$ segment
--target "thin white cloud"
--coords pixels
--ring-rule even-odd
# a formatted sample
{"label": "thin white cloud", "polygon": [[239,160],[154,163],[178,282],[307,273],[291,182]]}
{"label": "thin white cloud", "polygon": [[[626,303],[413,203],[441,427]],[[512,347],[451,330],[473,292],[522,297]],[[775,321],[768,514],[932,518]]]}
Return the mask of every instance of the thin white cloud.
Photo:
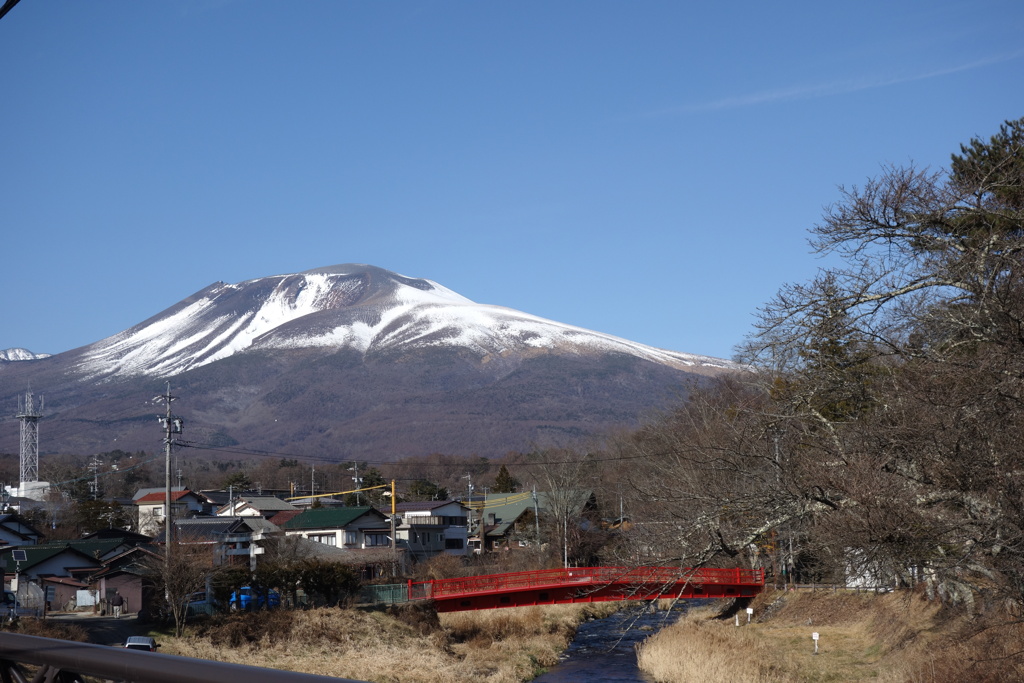
{"label": "thin white cloud", "polygon": [[968,71],[1019,58],[1024,54],[1024,50],[992,57],[938,70],[904,76],[840,81],[810,85],[795,86],[753,93],[704,102],[681,105],[661,110],[653,113],[659,115],[706,112],[754,106],[779,102],[810,99],[846,94],[935,78]]}

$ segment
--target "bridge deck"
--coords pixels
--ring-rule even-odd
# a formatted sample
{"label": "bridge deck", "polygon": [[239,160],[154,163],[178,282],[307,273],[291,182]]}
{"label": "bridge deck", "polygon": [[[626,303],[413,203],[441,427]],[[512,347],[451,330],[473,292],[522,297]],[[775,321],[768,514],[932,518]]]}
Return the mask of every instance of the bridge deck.
{"label": "bridge deck", "polygon": [[752,597],[764,589],[764,570],[702,568],[698,569],[684,569],[673,567],[584,567],[489,575],[408,583],[409,600],[433,600],[438,612],[485,609],[532,605],[623,600],[648,600],[662,598],[711,598]]}

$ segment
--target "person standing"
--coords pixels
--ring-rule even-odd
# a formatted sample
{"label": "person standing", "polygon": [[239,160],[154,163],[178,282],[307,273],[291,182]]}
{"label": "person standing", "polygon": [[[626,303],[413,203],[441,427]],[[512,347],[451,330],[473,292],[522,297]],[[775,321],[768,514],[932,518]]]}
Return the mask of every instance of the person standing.
{"label": "person standing", "polygon": [[116,589],[114,595],[110,598],[110,602],[114,615],[115,619],[119,619],[121,615],[124,604],[124,599]]}

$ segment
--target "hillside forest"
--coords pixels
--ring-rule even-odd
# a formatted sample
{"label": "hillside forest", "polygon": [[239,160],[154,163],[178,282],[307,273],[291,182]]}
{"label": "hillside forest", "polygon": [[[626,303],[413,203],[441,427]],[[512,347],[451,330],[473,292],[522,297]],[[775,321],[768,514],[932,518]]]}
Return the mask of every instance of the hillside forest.
{"label": "hillside forest", "polygon": [[[840,582],[854,578],[873,585],[917,587],[947,604],[1024,604],[1024,349],[1024,118],[1004,123],[991,137],[966,141],[942,170],[889,165],[861,185],[839,188],[837,198],[810,232],[812,247],[832,262],[810,281],[787,285],[759,311],[755,328],[737,351],[747,370],[691,389],[688,400],[631,432],[617,434],[587,450],[541,450],[491,459],[450,454],[386,462],[333,463],[306,459],[297,454],[230,454],[185,448],[175,450],[177,482],[192,489],[227,488],[300,493],[343,491],[395,479],[403,499],[461,497],[472,483],[476,490],[594,491],[594,523],[568,525],[564,519],[548,519],[540,533],[551,538],[547,563],[558,563],[565,543],[573,563],[763,566],[774,582]],[[41,478],[56,483],[64,501],[79,501],[84,512],[62,512],[42,521],[56,534],[70,537],[116,521],[101,501],[163,483],[163,455],[112,451],[95,456],[48,456],[40,460]],[[17,457],[0,457],[0,473],[10,481],[17,477]],[[364,500],[382,502],[375,491]]]}

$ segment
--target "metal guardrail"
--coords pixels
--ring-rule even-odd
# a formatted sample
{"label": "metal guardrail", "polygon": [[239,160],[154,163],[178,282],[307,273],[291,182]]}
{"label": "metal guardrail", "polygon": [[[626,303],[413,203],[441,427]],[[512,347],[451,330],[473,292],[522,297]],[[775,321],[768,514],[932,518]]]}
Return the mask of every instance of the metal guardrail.
{"label": "metal guardrail", "polygon": [[392,604],[408,602],[410,600],[409,596],[408,585],[404,583],[402,584],[368,585],[363,587],[361,591],[361,596],[364,602],[371,603],[377,603]]}
{"label": "metal guardrail", "polygon": [[[126,683],[223,683],[227,681],[243,681],[250,683],[366,683],[360,681],[197,659],[18,634],[0,633],[0,679],[14,683],[37,681],[72,683],[83,681],[83,674]],[[41,668],[31,674],[24,669],[24,664]]]}

